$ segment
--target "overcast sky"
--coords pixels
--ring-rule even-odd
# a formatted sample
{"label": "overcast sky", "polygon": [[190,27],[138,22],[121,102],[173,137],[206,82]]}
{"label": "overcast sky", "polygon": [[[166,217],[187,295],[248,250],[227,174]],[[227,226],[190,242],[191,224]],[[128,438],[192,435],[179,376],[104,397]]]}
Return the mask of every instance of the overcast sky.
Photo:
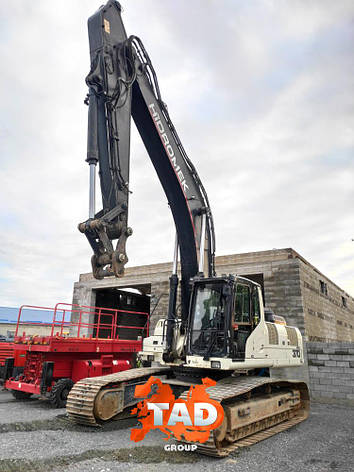
{"label": "overcast sky", "polygon": [[[157,72],[163,97],[188,154],[196,166],[207,190],[215,218],[218,255],[292,247],[341,287],[354,296],[354,190],[353,117],[354,85],[353,34],[354,4],[352,0],[252,0],[123,0],[123,18],[128,34],[135,34],[143,40]],[[81,272],[89,272],[91,251],[85,238],[75,227],[88,216],[88,166],[86,162],[87,107],[83,103],[86,92],[85,77],[90,69],[86,20],[100,5],[100,0],[17,0],[0,2],[0,90],[1,96],[0,119],[0,305],[15,306],[25,303],[51,306],[58,301],[70,301],[73,284]],[[130,226],[135,230],[126,247],[131,266],[172,260],[174,229],[167,201],[137,132],[132,131]]]}

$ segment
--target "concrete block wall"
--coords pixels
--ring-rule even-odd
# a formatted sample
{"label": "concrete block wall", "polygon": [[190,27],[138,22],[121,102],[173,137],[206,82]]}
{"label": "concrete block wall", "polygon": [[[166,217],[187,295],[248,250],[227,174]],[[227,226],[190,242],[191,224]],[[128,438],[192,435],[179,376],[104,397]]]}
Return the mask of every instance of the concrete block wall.
{"label": "concrete block wall", "polygon": [[250,276],[254,274],[263,274],[265,302],[266,306],[270,308],[278,315],[285,317],[289,325],[297,326],[304,335],[305,329],[302,296],[300,281],[300,272],[299,261],[297,253],[290,248],[285,249],[275,249],[273,250],[223,256],[216,257],[216,269],[218,274],[227,273],[231,273],[239,275]]}
{"label": "concrete block wall", "polygon": [[314,342],[306,342],[308,362],[311,397],[313,400],[328,403],[338,403],[346,405],[354,405],[354,342],[334,342],[330,343]]}
{"label": "concrete block wall", "polygon": [[[298,255],[298,260],[300,267],[300,278],[303,303],[303,307],[305,327],[305,332],[309,340],[315,342],[333,342],[337,341],[348,342],[354,342],[354,299],[348,294]],[[322,293],[320,287],[321,280],[326,286],[326,293]]]}
{"label": "concrete block wall", "polygon": [[298,259],[289,257],[288,259],[282,261],[278,261],[272,264],[270,273],[265,273],[264,280],[264,289],[266,296],[266,306],[273,309],[275,314],[285,317],[288,325],[298,327],[303,335],[305,333],[304,316],[302,302],[302,297],[301,288],[299,280],[299,263]]}
{"label": "concrete block wall", "polygon": [[166,273],[166,280],[157,281],[151,284],[151,291],[150,314],[151,312],[150,321],[150,334],[153,334],[153,331],[159,319],[165,319],[168,311],[169,293],[169,285],[168,276]]}

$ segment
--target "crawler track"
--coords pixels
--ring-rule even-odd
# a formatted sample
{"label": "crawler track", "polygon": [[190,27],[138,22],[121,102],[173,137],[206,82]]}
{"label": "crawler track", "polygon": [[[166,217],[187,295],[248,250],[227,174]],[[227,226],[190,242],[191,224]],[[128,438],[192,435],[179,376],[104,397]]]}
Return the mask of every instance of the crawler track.
{"label": "crawler track", "polygon": [[[238,448],[252,445],[275,434],[285,430],[306,419],[309,412],[309,396],[307,387],[305,383],[297,381],[273,379],[266,377],[241,377],[228,377],[221,380],[214,386],[207,389],[210,398],[220,402],[224,408],[225,418],[223,425],[213,432],[207,442],[198,444],[197,452],[214,457],[225,457]],[[121,414],[125,408],[134,405],[137,401],[134,397],[135,385],[145,382],[151,375],[165,373],[172,370],[168,367],[134,369],[101,377],[84,379],[75,384],[69,395],[67,402],[67,412],[70,419],[76,423],[92,426],[97,426]],[[180,397],[187,398],[187,390]]]}
{"label": "crawler track", "polygon": [[[257,391],[264,390],[269,392],[259,398],[265,401],[272,398],[271,391],[288,392],[293,392],[294,390],[298,392],[300,401],[293,407],[281,412],[276,412],[243,426],[238,426],[224,434],[217,430],[212,433],[208,441],[202,444],[198,444],[197,452],[207,455],[217,457],[223,457],[227,456],[238,448],[252,445],[287,429],[303,421],[308,417],[309,411],[309,398],[308,389],[305,383],[287,380],[281,381],[265,377],[246,377],[240,378],[234,377],[230,377],[220,381],[213,387],[208,388],[207,391],[211,398],[218,401],[224,406],[225,416],[227,420],[227,405],[238,405],[242,406],[242,410],[248,410],[247,406],[252,404],[253,396],[257,395]],[[181,398],[186,398],[187,392],[181,394]],[[223,434],[225,438],[220,438]]]}
{"label": "crawler track", "polygon": [[142,382],[148,379],[153,374],[161,373],[171,369],[167,367],[156,368],[141,368],[128,370],[121,372],[104,376],[83,379],[75,384],[68,397],[66,409],[69,417],[75,423],[92,426],[98,426],[105,420],[100,420],[96,402],[99,395],[110,389],[121,392],[122,401],[117,407],[117,411],[110,416],[104,419],[107,421],[123,411],[123,409],[137,402],[130,396],[126,395],[127,386]]}

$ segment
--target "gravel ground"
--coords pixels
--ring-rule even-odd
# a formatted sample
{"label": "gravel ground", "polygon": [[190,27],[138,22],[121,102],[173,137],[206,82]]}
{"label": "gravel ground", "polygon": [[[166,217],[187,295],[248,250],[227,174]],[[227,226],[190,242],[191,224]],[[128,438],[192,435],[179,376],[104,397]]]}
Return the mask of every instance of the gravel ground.
{"label": "gravel ground", "polygon": [[58,416],[58,414],[65,414],[65,409],[53,409],[47,400],[43,401],[39,400],[38,397],[35,399],[30,399],[26,401],[16,401],[10,392],[2,390],[0,385],[0,425],[4,423],[21,421],[22,422],[29,422],[35,420],[47,420],[52,419]]}
{"label": "gravel ground", "polygon": [[194,472],[206,470],[244,472],[266,472],[275,470],[279,472],[298,472],[304,470],[311,472],[333,471],[348,472],[353,470],[354,454],[354,408],[333,405],[313,404],[309,419],[289,430],[268,439],[249,448],[244,448],[225,459],[215,459],[204,457],[194,453],[183,453],[165,452],[163,447],[166,443],[159,432],[153,432],[141,443],[136,444],[130,441],[130,430],[136,423],[135,418],[113,422],[103,428],[93,429],[70,424],[65,417],[65,410],[52,410],[46,400],[33,399],[22,402],[15,401],[9,392],[0,391],[0,472],[10,471],[14,472],[45,471],[106,472],[125,471],[133,466],[134,472],[145,471],[174,472],[188,468],[188,472]]}

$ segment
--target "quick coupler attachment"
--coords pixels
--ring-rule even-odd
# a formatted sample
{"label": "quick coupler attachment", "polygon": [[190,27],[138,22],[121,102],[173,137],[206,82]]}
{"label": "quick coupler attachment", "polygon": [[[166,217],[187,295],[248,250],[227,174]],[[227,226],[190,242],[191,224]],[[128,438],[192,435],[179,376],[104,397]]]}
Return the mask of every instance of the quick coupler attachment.
{"label": "quick coupler attachment", "polygon": [[[112,222],[107,222],[100,218],[92,219],[78,225],[79,231],[85,234],[94,252],[91,261],[93,275],[96,279],[100,279],[111,276],[122,277],[124,274],[124,266],[128,261],[128,257],[126,253],[126,239],[133,234],[132,228],[126,226],[124,221]],[[117,240],[116,247],[114,250],[113,241]]]}

